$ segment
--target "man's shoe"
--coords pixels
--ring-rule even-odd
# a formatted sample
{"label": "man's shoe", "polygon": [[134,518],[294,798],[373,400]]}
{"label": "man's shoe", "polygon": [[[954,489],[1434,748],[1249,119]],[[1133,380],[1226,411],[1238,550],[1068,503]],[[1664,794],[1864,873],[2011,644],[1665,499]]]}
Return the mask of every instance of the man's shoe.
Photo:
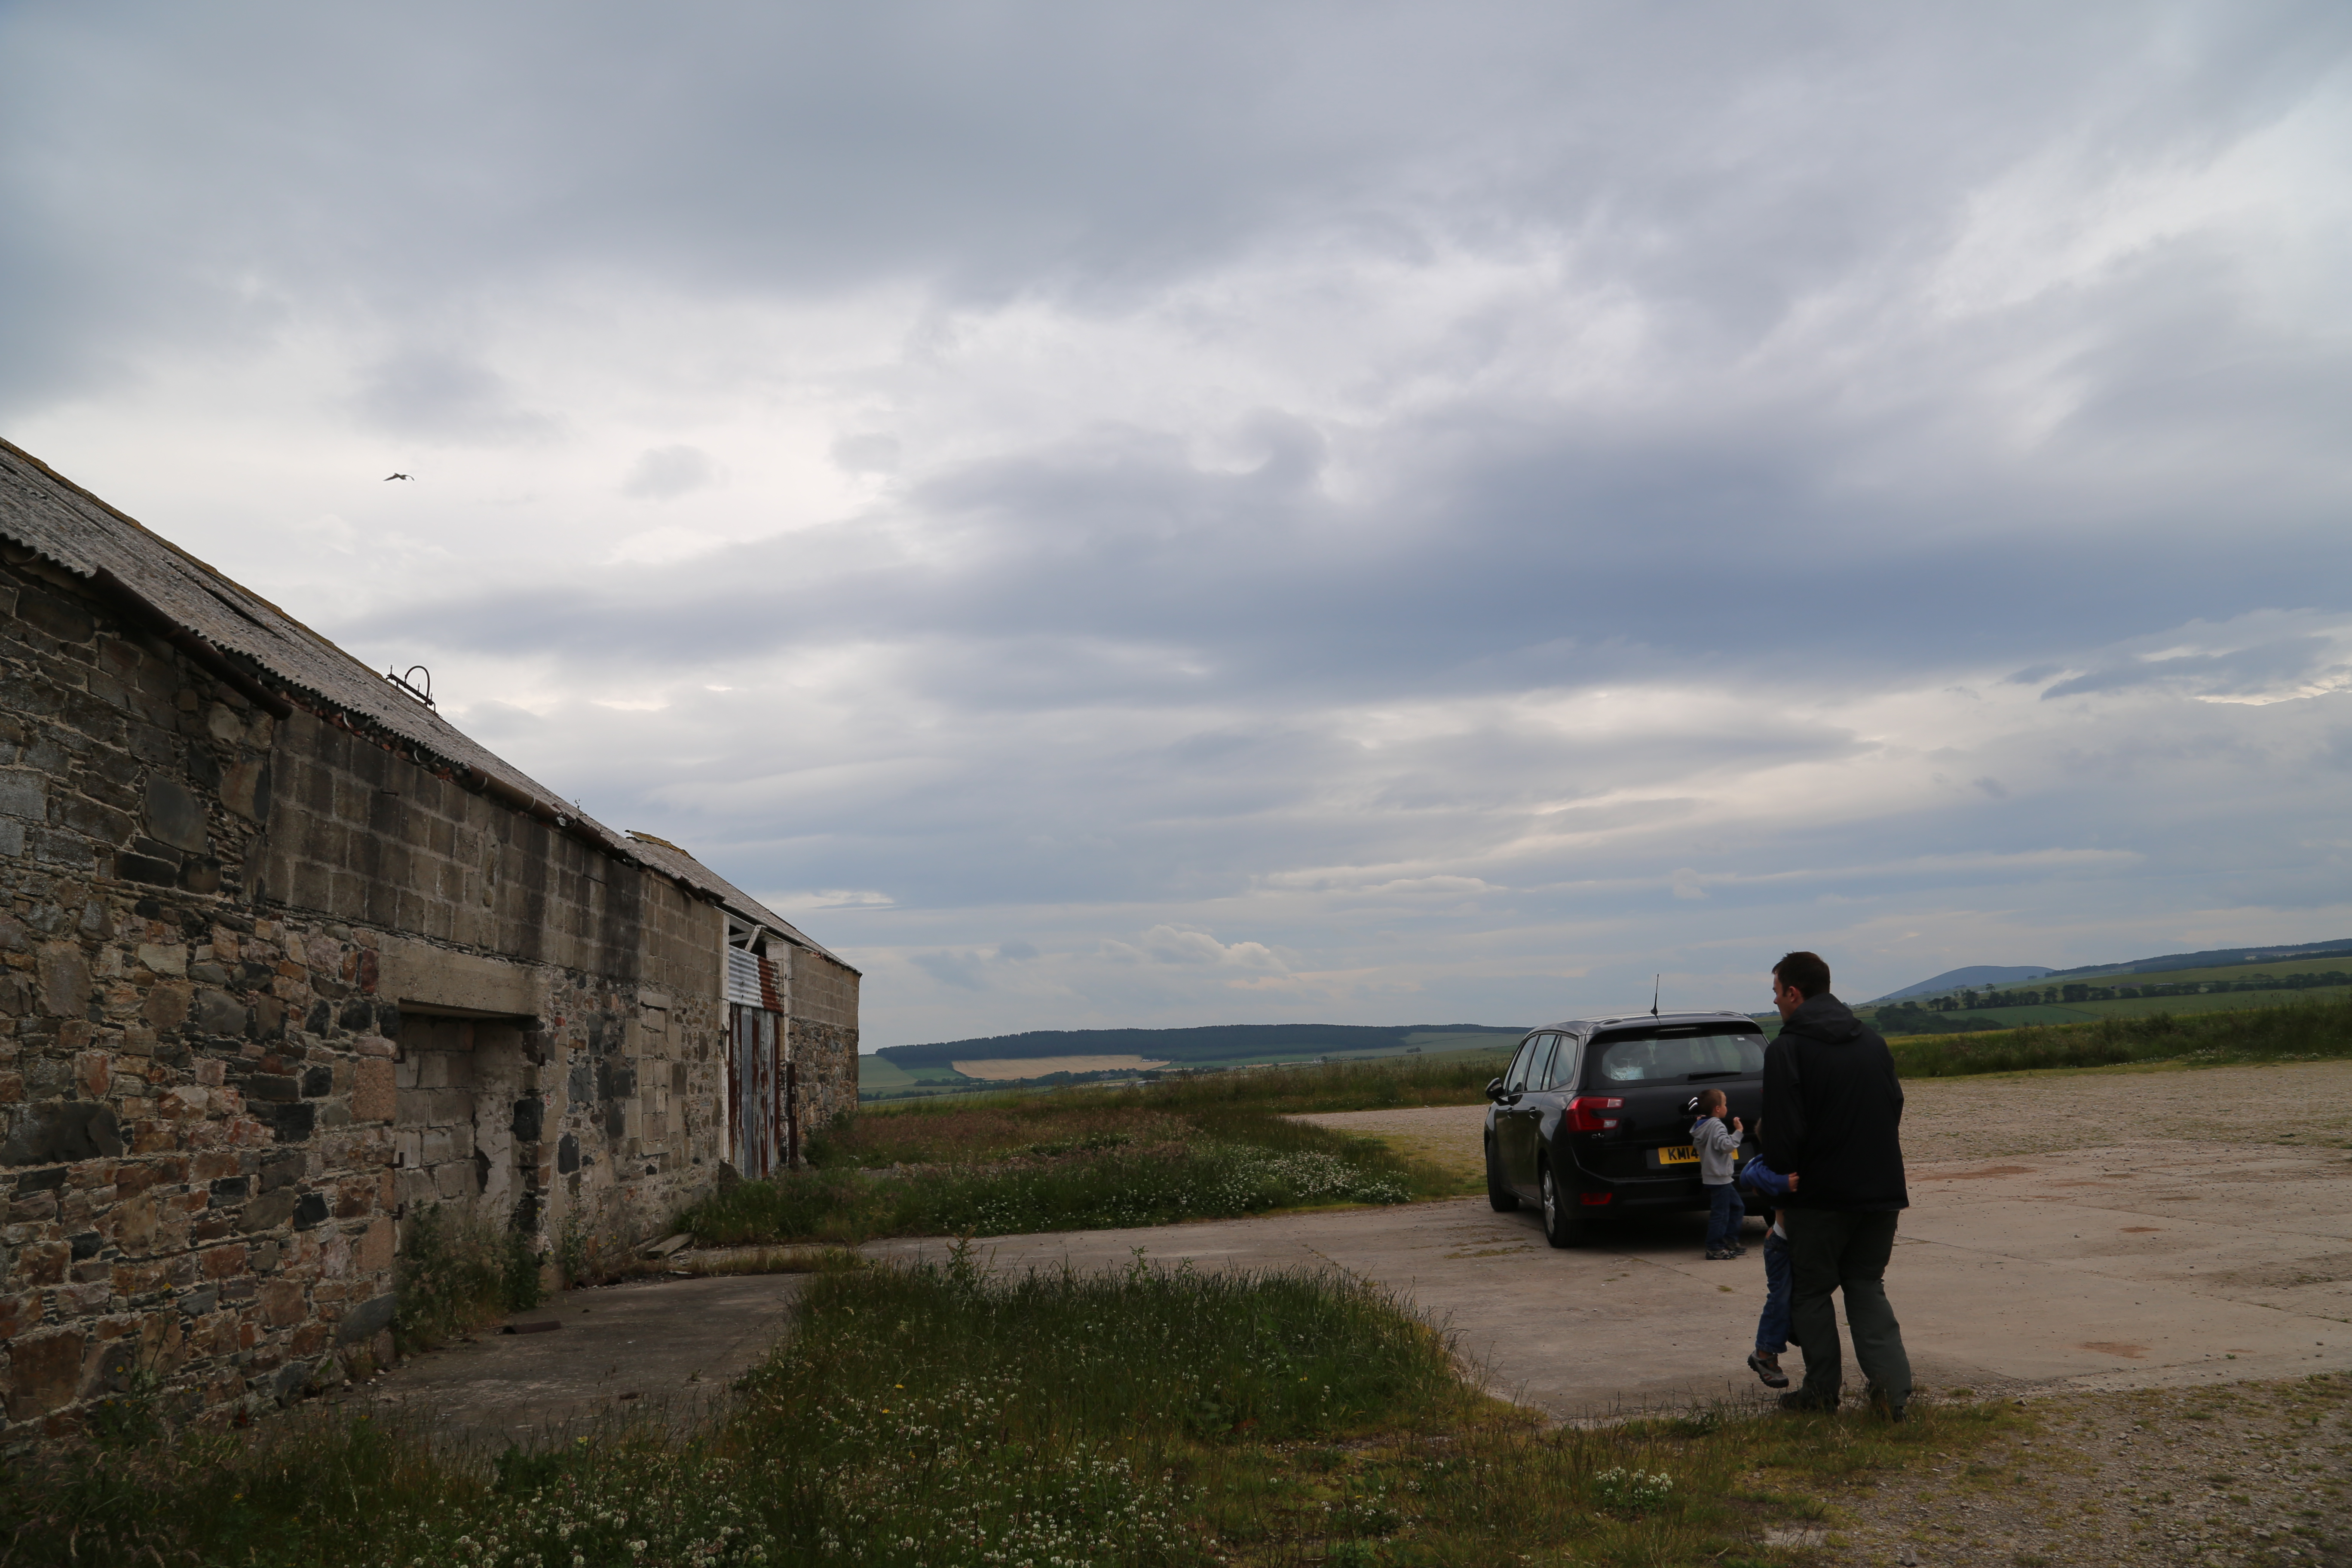
{"label": "man's shoe", "polygon": [[1780,1367],[1777,1356],[1759,1352],[1749,1353],[1747,1363],[1768,1388],[1786,1389],[1790,1380]]}
{"label": "man's shoe", "polygon": [[1705,1253],[1705,1260],[1732,1260],[1737,1255],[1727,1250],[1717,1248],[1711,1248]]}
{"label": "man's shoe", "polygon": [[1784,1411],[1796,1412],[1834,1411],[1839,1398],[1833,1394],[1825,1396],[1799,1390],[1781,1394],[1779,1401],[1780,1407]]}
{"label": "man's shoe", "polygon": [[1868,1409],[1890,1422],[1900,1423],[1906,1419],[1905,1402],[1890,1399],[1883,1390],[1874,1386],[1867,1391]]}
{"label": "man's shoe", "polygon": [[1729,1249],[1735,1257],[1742,1257],[1747,1256],[1749,1250],[1746,1246],[1735,1244],[1733,1247]]}

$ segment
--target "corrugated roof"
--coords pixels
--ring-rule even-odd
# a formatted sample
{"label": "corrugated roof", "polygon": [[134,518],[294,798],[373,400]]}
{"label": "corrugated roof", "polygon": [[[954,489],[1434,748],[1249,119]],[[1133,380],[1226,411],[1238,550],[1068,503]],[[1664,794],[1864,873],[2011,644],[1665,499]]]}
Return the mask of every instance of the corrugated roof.
{"label": "corrugated roof", "polygon": [[628,836],[632,847],[653,865],[684,880],[692,880],[707,887],[724,905],[793,942],[856,972],[843,960],[740,889],[717,876],[688,852],[669,842],[633,829]]}
{"label": "corrugated roof", "polygon": [[584,815],[577,806],[484,747],[326,638],[4,439],[0,439],[0,533],[98,588],[135,600],[194,652],[221,661],[228,673],[302,696],[306,704],[339,712],[361,727],[404,741],[428,763],[438,762],[508,804],[555,821],[615,859],[646,866],[755,918],[816,952],[826,952],[684,852],[666,844],[626,838]]}

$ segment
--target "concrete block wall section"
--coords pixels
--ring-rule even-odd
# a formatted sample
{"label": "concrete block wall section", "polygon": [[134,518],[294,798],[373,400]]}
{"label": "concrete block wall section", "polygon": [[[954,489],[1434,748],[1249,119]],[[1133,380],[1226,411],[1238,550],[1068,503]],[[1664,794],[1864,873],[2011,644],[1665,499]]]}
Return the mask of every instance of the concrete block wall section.
{"label": "concrete block wall section", "polygon": [[787,1037],[798,1087],[799,1102],[793,1110],[803,1138],[856,1110],[857,1013],[860,976],[823,954],[793,947]]}

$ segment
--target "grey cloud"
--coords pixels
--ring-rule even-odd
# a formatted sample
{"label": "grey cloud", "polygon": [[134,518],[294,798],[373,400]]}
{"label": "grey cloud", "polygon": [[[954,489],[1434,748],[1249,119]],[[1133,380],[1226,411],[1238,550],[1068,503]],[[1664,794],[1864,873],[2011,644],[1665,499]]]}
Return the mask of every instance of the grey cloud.
{"label": "grey cloud", "polygon": [[2324,661],[2334,650],[2333,641],[2321,636],[2286,638],[2220,654],[2182,654],[2107,668],[2054,684],[2042,694],[2044,700],[2164,684],[2177,685],[2205,695],[2233,696],[2258,694],[2325,672]]}
{"label": "grey cloud", "polygon": [[588,267],[692,290],[818,292],[919,277],[957,298],[1001,299],[1041,286],[1110,301],[1244,250],[1271,230],[1323,232],[1350,249],[1411,249],[1451,233],[1573,232],[1588,262],[1670,302],[1687,330],[1747,342],[1869,252],[1908,253],[1948,234],[1949,199],[2061,134],[2101,151],[2174,146],[2188,154],[2290,107],[2334,66],[2352,22],[2328,5],[2182,6],[2176,24],[2197,42],[2170,48],[2138,7],[1978,7],[1965,14],[1726,13],[1699,29],[1670,13],[1575,13],[1529,2],[1465,17],[1408,5],[907,8],[713,7],[654,18],[620,5],[505,11],[424,5],[393,32],[331,10],[15,10],[0,22],[0,47],[28,66],[0,115],[0,142],[27,151],[3,167],[18,220],[0,282],[56,279],[45,299],[73,307],[54,326],[17,323],[36,342],[16,374],[56,375],[117,345],[108,321],[160,271],[215,308],[142,321],[174,332],[247,295],[256,278],[289,298],[348,299],[412,325],[443,296],[526,291]]}
{"label": "grey cloud", "polygon": [[896,437],[881,433],[870,432],[842,437],[835,442],[831,452],[836,464],[848,472],[884,474],[897,471],[902,457],[900,444]]}
{"label": "grey cloud", "polygon": [[980,961],[972,954],[937,951],[908,952],[908,960],[940,984],[968,991],[980,991],[985,987],[986,982]]}
{"label": "grey cloud", "polygon": [[718,468],[708,453],[689,445],[674,445],[645,451],[635,459],[621,487],[622,494],[635,499],[664,500],[672,500],[714,483]]}
{"label": "grey cloud", "polygon": [[362,418],[394,435],[448,445],[489,446],[551,440],[562,433],[560,418],[521,406],[511,384],[500,375],[462,354],[420,351],[399,353],[379,362],[365,374],[352,404]]}

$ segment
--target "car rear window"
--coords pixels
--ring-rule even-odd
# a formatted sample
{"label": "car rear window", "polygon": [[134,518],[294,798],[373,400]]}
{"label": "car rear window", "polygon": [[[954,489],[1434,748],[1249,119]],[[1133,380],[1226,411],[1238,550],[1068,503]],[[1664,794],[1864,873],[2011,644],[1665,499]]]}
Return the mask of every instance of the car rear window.
{"label": "car rear window", "polygon": [[1761,1032],[1726,1026],[1648,1027],[1598,1036],[1589,1051],[1593,1065],[1587,1080],[1594,1086],[1687,1079],[1694,1075],[1752,1075],[1760,1073],[1766,1042]]}

